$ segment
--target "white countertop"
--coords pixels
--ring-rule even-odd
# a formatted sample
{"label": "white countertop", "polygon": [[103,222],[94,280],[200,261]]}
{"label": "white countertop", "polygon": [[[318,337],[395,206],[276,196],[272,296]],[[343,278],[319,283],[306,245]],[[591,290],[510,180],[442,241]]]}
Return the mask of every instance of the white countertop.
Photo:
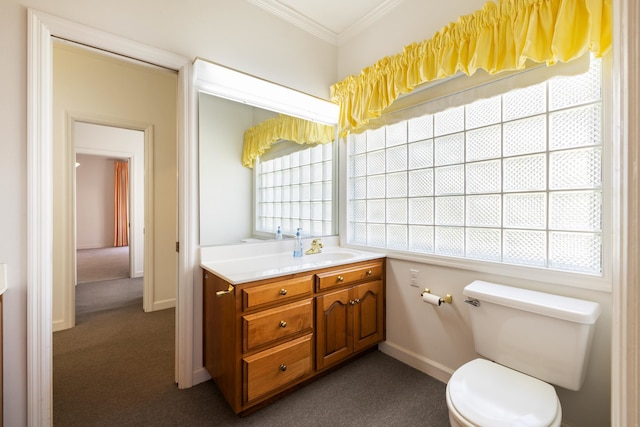
{"label": "white countertop", "polygon": [[334,246],[323,248],[321,253],[294,258],[291,251],[271,253],[259,255],[241,256],[225,258],[219,257],[212,259],[205,252],[201,252],[201,267],[234,285],[291,274],[375,259],[384,258],[385,254],[364,251]]}

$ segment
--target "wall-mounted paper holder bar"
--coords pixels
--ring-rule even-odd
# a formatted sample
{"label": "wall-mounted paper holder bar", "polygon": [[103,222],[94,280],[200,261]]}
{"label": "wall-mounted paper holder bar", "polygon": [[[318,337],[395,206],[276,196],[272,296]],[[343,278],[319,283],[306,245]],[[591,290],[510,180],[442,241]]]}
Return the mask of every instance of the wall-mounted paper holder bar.
{"label": "wall-mounted paper holder bar", "polygon": [[453,299],[451,294],[447,294],[443,297],[439,297],[434,295],[430,298],[425,299],[425,294],[427,294],[431,295],[431,292],[429,288],[425,288],[421,295],[423,297],[423,301],[432,303],[434,299],[433,297],[437,298],[437,304],[433,304],[438,306],[443,303],[452,304]]}

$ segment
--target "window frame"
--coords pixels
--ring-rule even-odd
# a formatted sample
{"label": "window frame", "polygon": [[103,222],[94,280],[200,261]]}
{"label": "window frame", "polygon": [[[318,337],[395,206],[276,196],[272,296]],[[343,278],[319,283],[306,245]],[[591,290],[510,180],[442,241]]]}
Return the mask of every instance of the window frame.
{"label": "window frame", "polygon": [[[621,183],[615,172],[615,165],[620,164],[621,155],[619,146],[613,142],[613,97],[612,60],[610,52],[602,58],[602,119],[601,123],[602,141],[602,157],[601,161],[602,173],[601,189],[602,199],[602,218],[601,237],[602,271],[600,275],[571,271],[554,270],[547,267],[536,267],[426,253],[370,246],[348,242],[346,232],[341,235],[341,245],[352,248],[385,253],[388,258],[433,265],[448,268],[460,269],[527,280],[535,277],[537,281],[585,289],[610,292],[613,284],[613,260],[620,251],[620,242]],[[500,80],[498,76],[471,76],[461,75],[436,84],[421,91],[415,96],[410,95],[401,100],[401,105],[389,114],[391,116],[419,107],[430,99],[455,95],[458,91],[445,92],[455,85],[455,80],[465,79],[463,91]],[[345,208],[340,211],[340,219],[341,229],[346,231],[348,224],[348,186],[347,181],[349,156],[347,150],[347,140],[343,138],[340,145],[340,169],[341,182],[345,183],[340,189],[340,202]],[[381,125],[393,123],[393,120],[382,116]],[[508,73],[508,77],[521,75],[529,70],[520,72]],[[555,67],[562,67],[569,64],[560,64]],[[429,95],[430,90],[435,94]]]}

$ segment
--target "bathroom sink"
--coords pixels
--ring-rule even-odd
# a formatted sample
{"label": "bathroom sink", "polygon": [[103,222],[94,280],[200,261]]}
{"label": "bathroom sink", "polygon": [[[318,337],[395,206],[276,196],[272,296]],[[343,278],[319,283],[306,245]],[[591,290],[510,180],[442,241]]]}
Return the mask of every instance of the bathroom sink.
{"label": "bathroom sink", "polygon": [[339,247],[323,249],[321,253],[306,255],[294,258],[291,252],[285,252],[215,261],[200,264],[206,269],[233,284],[237,284],[289,274],[313,270],[343,264],[380,258],[385,256],[381,254],[368,252]]}

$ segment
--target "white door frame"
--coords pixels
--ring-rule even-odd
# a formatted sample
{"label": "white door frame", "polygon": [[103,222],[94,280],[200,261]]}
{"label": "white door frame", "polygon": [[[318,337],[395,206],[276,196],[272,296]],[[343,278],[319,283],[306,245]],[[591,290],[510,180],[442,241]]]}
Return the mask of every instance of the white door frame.
{"label": "white door frame", "polygon": [[637,426],[640,421],[640,368],[637,363],[640,358],[640,268],[638,261],[640,256],[640,124],[638,117],[640,110],[640,67],[638,55],[640,51],[640,30],[637,24],[640,19],[640,4],[635,0],[613,1],[614,115],[617,119],[614,125],[614,143],[619,144],[622,162],[618,166],[622,192],[622,208],[620,214],[620,225],[621,243],[619,248],[614,248],[620,264],[615,277],[613,291],[612,330],[612,355],[611,426]]}
{"label": "white door frame", "polygon": [[28,8],[28,68],[27,215],[27,417],[29,426],[46,426],[52,423],[52,217],[52,68],[52,37],[55,36],[178,71],[178,224],[177,237],[179,242],[176,315],[176,380],[180,389],[193,385],[193,271],[196,260],[197,239],[197,144],[194,119],[195,103],[192,81],[192,64],[187,58]]}

